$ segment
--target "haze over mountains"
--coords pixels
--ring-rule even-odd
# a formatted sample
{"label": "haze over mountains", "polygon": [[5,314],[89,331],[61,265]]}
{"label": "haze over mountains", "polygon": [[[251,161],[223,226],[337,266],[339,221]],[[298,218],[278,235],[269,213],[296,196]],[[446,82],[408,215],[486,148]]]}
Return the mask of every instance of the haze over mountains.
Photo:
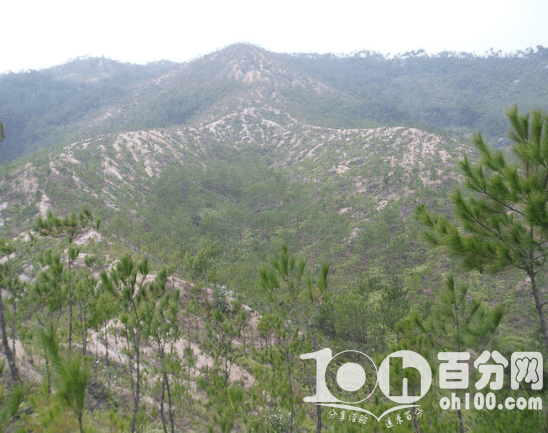
{"label": "haze over mountains", "polygon": [[[358,56],[348,59],[325,56],[290,56],[271,53],[251,45],[235,45],[187,64],[179,65],[164,63],[135,68],[105,59],[80,60],[46,71],[3,77],[4,82],[22,83],[19,94],[39,99],[41,104],[36,123],[25,123],[24,129],[12,132],[14,113],[2,118],[8,132],[3,148],[12,155],[22,151],[11,143],[31,135],[36,141],[27,143],[26,151],[71,143],[50,155],[48,167],[58,176],[60,166],[80,185],[87,180],[82,171],[108,174],[102,181],[94,180],[84,191],[95,195],[111,177],[129,186],[144,174],[143,179],[160,176],[162,168],[174,163],[204,165],[207,160],[222,161],[228,152],[260,154],[268,166],[289,169],[292,176],[322,184],[334,176],[346,179],[345,193],[350,197],[357,191],[375,203],[375,209],[386,205],[388,198],[410,197],[417,188],[447,183],[464,146],[448,136],[444,138],[417,128],[402,128],[406,121],[391,126],[395,112],[387,109],[385,118],[380,114],[387,105],[384,89],[373,101],[344,89],[335,76],[334,64],[362,72],[362,81],[350,74],[347,82],[353,85],[366,80],[377,86],[382,69],[405,68],[405,61],[387,60],[374,55]],[[33,178],[34,169],[26,165],[25,176]],[[351,65],[355,62],[368,67],[366,71]],[[42,180],[34,179],[31,184],[48,185]],[[451,57],[431,61],[461,61]],[[385,81],[390,90],[392,82],[387,75]],[[339,210],[353,207],[344,205],[342,198]],[[45,191],[42,200],[53,195]],[[398,111],[404,119],[410,115]],[[365,210],[353,210],[363,216]],[[12,106],[0,106],[5,110]]]}
{"label": "haze over mountains", "polygon": [[[452,52],[429,58],[420,52],[389,59],[366,51],[352,56],[275,54],[251,45],[237,44],[182,65],[164,61],[139,67],[103,58],[80,59],[46,70],[0,76],[0,118],[6,129],[0,172],[0,236],[26,246],[36,218],[52,212],[67,215],[88,206],[102,221],[99,232],[90,229],[82,243],[82,258],[76,267],[95,276],[114,267],[125,252],[150,261],[154,267],[168,266],[176,279],[172,286],[184,288],[179,314],[186,340],[178,340],[178,354],[188,365],[188,373],[171,376],[173,381],[181,380],[181,403],[176,416],[179,427],[201,432],[206,424],[217,431],[226,410],[240,431],[286,431],[287,423],[274,428],[273,415],[287,421],[291,410],[297,411],[302,431],[312,431],[314,414],[301,401],[310,390],[312,367],[292,358],[294,373],[286,382],[286,364],[275,359],[277,348],[287,349],[295,324],[276,312],[284,303],[273,300],[258,281],[258,274],[286,244],[291,253],[304,257],[315,289],[324,263],[329,263],[329,298],[314,320],[320,344],[344,350],[350,346],[380,356],[403,337],[396,323],[411,311],[428,318],[434,309],[447,273],[460,271],[450,259],[430,249],[413,214],[418,203],[450,215],[449,194],[460,182],[457,160],[474,153],[467,134],[480,131],[504,150],[508,125],[503,111],[517,102],[521,112],[548,106],[548,49],[541,48],[512,56],[476,57]],[[523,295],[524,278],[511,273],[503,277],[458,273],[456,277],[471,281],[475,294],[492,304],[509,300],[499,334],[493,339],[504,351],[535,340],[530,297]],[[102,410],[112,410],[127,421],[127,405],[114,406],[102,393],[120,397],[124,389],[105,389],[106,374],[98,373],[88,416],[96,429],[104,428]],[[31,288],[44,267],[42,254],[54,241],[40,241],[16,271]],[[246,381],[230,380],[246,403],[232,413],[225,407],[229,363]],[[32,337],[33,313],[29,313],[14,332],[28,349],[37,344]],[[146,388],[149,418],[156,422],[159,386]],[[143,353],[147,374],[159,367],[150,346]],[[481,414],[466,421],[473,432],[484,422]],[[191,373],[192,356],[208,358]],[[302,327],[302,350],[312,350]],[[441,411],[439,425],[455,424]],[[61,299],[59,317],[66,317],[66,306]],[[424,419],[420,431],[428,431],[431,419]],[[107,372],[110,362],[96,354]],[[127,380],[119,388],[131,389]]]}
{"label": "haze over mountains", "polygon": [[4,160],[66,139],[66,133],[77,134],[82,128],[91,133],[187,124],[193,120],[237,104],[266,103],[311,124],[342,128],[372,126],[419,126],[465,133],[481,131],[498,140],[505,135],[504,111],[518,100],[523,110],[545,107],[545,85],[548,78],[548,50],[541,47],[510,57],[481,57],[452,53],[429,57],[419,52],[388,60],[379,54],[365,52],[347,57],[308,54],[298,55],[275,54],[250,45],[238,44],[181,65],[163,62],[143,66],[123,64],[107,59],[81,59],[47,70],[0,76],[0,115],[9,132],[3,151]]}

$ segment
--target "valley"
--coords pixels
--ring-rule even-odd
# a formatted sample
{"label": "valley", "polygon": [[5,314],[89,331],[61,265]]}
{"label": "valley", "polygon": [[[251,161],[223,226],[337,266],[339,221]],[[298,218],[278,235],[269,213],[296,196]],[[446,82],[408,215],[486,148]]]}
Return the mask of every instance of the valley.
{"label": "valley", "polygon": [[[298,356],[325,348],[362,351],[378,364],[391,352],[406,349],[421,353],[435,368],[438,350],[456,350],[450,318],[476,307],[465,319],[467,338],[460,349],[476,354],[495,349],[507,357],[519,350],[546,352],[539,340],[539,325],[525,275],[513,269],[497,274],[463,269],[461,261],[428,243],[416,212],[418,205],[453,219],[457,213],[450,198],[465,179],[459,164],[465,155],[475,162],[481,157],[470,139],[470,130],[494,120],[485,136],[507,155],[511,153],[498,124],[511,129],[503,114],[515,102],[546,109],[546,100],[529,89],[545,81],[545,49],[516,58],[513,64],[524,93],[503,96],[506,80],[477,82],[489,70],[501,71],[510,59],[439,58],[382,60],[372,54],[347,58],[278,54],[240,43],[183,65],[162,62],[139,67],[102,59],[81,60],[48,70],[0,76],[0,119],[6,127],[5,161],[0,167],[0,223],[4,324],[22,379],[20,388],[12,387],[8,362],[2,364],[0,426],[5,431],[141,431],[271,431],[364,431],[365,426],[332,420],[327,409],[319,410],[302,399],[314,394],[314,363]],[[448,75],[463,99],[478,86],[485,86],[485,100],[497,93],[497,102],[476,101],[473,111],[496,105],[471,122],[453,121],[471,106],[450,101],[453,87],[442,102],[427,91],[436,92],[437,67],[460,64]],[[456,411],[442,411],[432,392],[421,402],[425,417],[397,427],[401,431],[453,431],[458,424]],[[546,425],[542,411],[497,412],[497,425],[529,425],[532,432]],[[462,309],[448,315],[445,293],[449,276],[469,287]],[[473,412],[464,421],[468,431],[493,431],[489,413]],[[38,106],[24,122],[8,115],[34,102],[41,91],[44,111]],[[363,404],[376,415],[388,410],[391,401],[380,396]],[[366,431],[385,431],[384,422],[371,418]],[[23,82],[19,95],[27,95],[17,108],[11,94]],[[482,73],[464,81],[472,62]],[[445,114],[441,121],[432,121],[434,104]],[[393,89],[417,84],[417,88],[395,95]],[[362,76],[347,74],[353,62]],[[540,287],[547,284],[545,272],[538,274]],[[3,345],[0,359],[8,359]]]}

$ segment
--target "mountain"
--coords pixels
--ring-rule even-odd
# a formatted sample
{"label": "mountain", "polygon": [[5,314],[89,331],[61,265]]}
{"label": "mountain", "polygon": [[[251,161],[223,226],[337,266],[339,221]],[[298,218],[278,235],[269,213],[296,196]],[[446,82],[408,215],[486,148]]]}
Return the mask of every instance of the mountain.
{"label": "mountain", "polygon": [[95,110],[85,119],[85,123],[76,125],[78,129],[83,127],[104,129],[110,131],[131,127],[157,128],[191,123],[196,118],[209,118],[234,107],[267,105],[291,114],[303,120],[311,116],[325,116],[330,110],[332,116],[340,116],[352,98],[298,67],[287,62],[282,57],[253,46],[242,44],[233,46],[172,69],[168,72],[153,79],[143,81],[115,104]]}
{"label": "mountain", "polygon": [[166,71],[176,66],[175,62],[162,61],[140,65],[119,62],[114,60],[103,57],[99,58],[87,57],[72,60],[65,64],[57,66],[41,71],[46,74],[51,75],[54,80],[92,84],[97,85],[107,81],[109,85],[126,85],[131,84],[162,74]]}
{"label": "mountain", "polygon": [[359,102],[355,109],[358,116],[385,123],[414,126],[433,127],[439,130],[452,130],[458,133],[468,133],[480,131],[496,140],[505,138],[506,120],[502,112],[518,102],[523,111],[548,108],[544,89],[548,75],[548,48],[538,47],[506,56],[492,51],[482,56],[475,56],[468,53],[446,52],[431,56],[419,51],[388,57],[373,52],[365,51],[346,56],[304,54],[296,56],[286,56],[289,60],[324,79],[335,87],[353,95]]}
{"label": "mountain", "polygon": [[[25,380],[43,383],[22,400],[2,387],[0,395],[15,402],[15,415],[0,415],[0,428],[76,430],[75,414],[48,395],[48,385],[65,386],[49,376],[63,376],[62,359],[70,359],[65,342],[73,319],[76,350],[93,350],[83,362],[94,375],[87,386],[87,429],[126,431],[137,417],[143,430],[168,428],[168,397],[177,431],[286,431],[292,422],[303,431],[314,431],[316,414],[302,400],[313,388],[314,367],[297,356],[324,347],[360,350],[380,359],[396,344],[419,344],[397,323],[410,313],[425,319],[435,314],[446,275],[454,271],[474,288],[474,296],[485,300],[485,315],[491,305],[511,299],[492,347],[510,348],[535,341],[535,320],[526,313],[532,306],[523,289],[526,283],[518,273],[499,277],[459,271],[453,260],[428,247],[413,213],[418,203],[450,215],[448,195],[461,181],[457,162],[466,154],[475,159],[470,141],[440,128],[394,124],[413,98],[403,96],[392,111],[393,86],[411,85],[407,73],[418,80],[414,89],[436,95],[454,86],[456,57],[421,59],[417,56],[388,60],[371,54],[349,58],[276,54],[240,43],[185,64],[161,63],[137,67],[103,59],[81,59],[53,69],[0,77],[0,95],[17,114],[31,101],[43,101],[32,114],[36,124],[0,113],[8,131],[18,125],[22,140],[37,137],[26,149],[39,149],[0,165],[0,237],[13,241],[15,253],[2,244],[10,299],[5,308]],[[433,404],[428,407],[437,424],[419,419],[421,431],[446,431],[456,420]],[[428,94],[417,99],[418,112],[426,113],[433,104],[452,113],[451,101],[429,100]],[[138,267],[141,284],[133,297],[121,273]],[[137,362],[142,362],[142,408],[134,407]],[[55,220],[88,207],[102,224],[90,226],[85,213],[72,220]],[[516,68],[538,67],[543,50],[515,61]],[[63,225],[87,225],[73,240],[63,239]],[[483,421],[479,414],[466,420],[472,432]],[[49,217],[53,224],[46,238],[37,235]],[[386,410],[386,400],[372,403],[379,414]],[[59,357],[46,342],[60,340]],[[17,107],[10,95],[18,94],[25,102]],[[479,59],[466,57],[471,66],[483,64]],[[423,65],[448,67],[428,72]],[[5,150],[14,144],[9,138],[2,145]],[[297,256],[307,261],[301,269]],[[442,72],[451,84],[443,85]],[[309,306],[319,307],[306,316]]]}
{"label": "mountain", "polygon": [[[274,55],[256,47],[239,45],[211,54],[188,65],[179,66],[156,78],[145,80],[109,106],[94,110],[73,126],[71,134],[85,136],[49,154],[43,152],[14,165],[0,185],[5,208],[2,212],[5,228],[14,237],[24,229],[23,224],[49,208],[64,215],[87,204],[101,218],[109,236],[134,251],[145,251],[158,261],[166,260],[183,271],[181,260],[186,254],[196,255],[214,241],[219,241],[227,253],[224,260],[217,260],[216,273],[223,283],[240,288],[252,304],[263,302],[251,294],[256,266],[267,260],[277,242],[286,241],[315,264],[328,260],[337,271],[331,283],[341,289],[355,281],[366,268],[384,275],[397,274],[409,281],[425,271],[424,244],[419,243],[419,228],[412,216],[416,204],[426,201],[446,212],[446,193],[457,184],[456,160],[471,150],[468,142],[412,127],[334,128],[305,121],[304,108],[314,106],[317,113],[335,100],[341,100],[342,93],[314,76],[304,76],[295,66],[287,66]],[[203,96],[204,107],[189,117],[188,125],[138,129],[129,128],[141,113],[158,112],[183,102],[188,91]],[[431,273],[418,290],[426,294],[433,277]],[[24,196],[25,208],[16,207]]]}
{"label": "mountain", "polygon": [[503,144],[506,125],[503,112],[518,101],[522,109],[547,108],[545,88],[547,83],[548,49],[540,47],[508,56],[495,53],[485,56],[446,52],[435,56],[427,56],[420,52],[387,58],[377,53],[362,52],[349,56],[303,54],[299,55],[276,54],[248,44],[237,44],[184,64],[161,62],[145,65],[130,65],[103,58],[83,58],[46,70],[0,76],[0,116],[9,133],[0,156],[2,161],[61,142],[66,144],[77,139],[80,131],[90,134],[121,131],[125,129],[161,128],[192,123],[193,119],[248,100],[269,98],[269,104],[290,113],[296,118],[312,124],[341,128],[368,127],[387,125],[417,127],[463,134],[480,131]]}
{"label": "mountain", "polygon": [[64,65],[44,70],[0,75],[0,117],[6,128],[6,140],[0,153],[0,163],[43,148],[48,148],[55,144],[66,140],[64,129],[67,125],[76,122],[90,111],[103,105],[113,98],[119,98],[135,83],[168,70],[173,65],[169,62],[161,62],[144,66],[123,64],[109,59],[90,58],[74,60]]}

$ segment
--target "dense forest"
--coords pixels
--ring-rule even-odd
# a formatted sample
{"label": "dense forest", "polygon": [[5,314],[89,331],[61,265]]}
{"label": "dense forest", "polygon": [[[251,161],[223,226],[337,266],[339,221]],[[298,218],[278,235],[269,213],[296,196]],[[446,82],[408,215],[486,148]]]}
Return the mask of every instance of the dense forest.
{"label": "dense forest", "polygon": [[[548,355],[548,328],[544,317],[546,279],[548,116],[544,110],[548,100],[537,89],[546,80],[548,57],[544,47],[507,57],[493,53],[485,58],[448,52],[431,58],[418,51],[390,59],[371,52],[350,56],[273,54],[249,45],[235,45],[182,66],[164,62],[137,67],[103,59],[82,59],[48,70],[0,76],[0,117],[6,134],[1,148],[7,160],[0,168],[0,333],[0,430],[8,432],[179,432],[183,431],[332,432],[384,431],[435,432],[546,431],[546,407],[531,407],[539,396],[545,405],[546,391],[532,388],[530,377],[513,390],[511,365],[500,370],[496,363],[520,351]],[[424,357],[433,375],[432,386],[415,407],[391,411],[395,402],[373,382],[355,392],[338,386],[338,370],[361,361],[355,352],[333,358],[325,374],[326,385],[340,401],[360,401],[356,410],[315,405],[304,400],[318,389],[316,361],[300,357],[326,349],[363,352],[378,367],[396,351],[412,351]],[[467,354],[457,367],[470,373],[469,388],[455,390],[442,384],[440,351]],[[443,408],[443,401],[481,393],[487,406],[512,397],[520,409]],[[422,393],[422,377],[391,360],[391,384],[401,394],[404,385],[414,396]],[[476,388],[488,376],[505,384],[499,388]]]}

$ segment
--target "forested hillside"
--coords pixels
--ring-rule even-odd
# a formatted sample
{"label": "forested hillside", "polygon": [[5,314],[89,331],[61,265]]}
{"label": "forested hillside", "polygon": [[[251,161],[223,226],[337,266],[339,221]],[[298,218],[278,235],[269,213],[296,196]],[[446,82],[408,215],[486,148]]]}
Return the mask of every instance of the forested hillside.
{"label": "forested hillside", "polygon": [[387,58],[375,52],[360,52],[348,57],[304,54],[287,58],[320,76],[339,89],[346,91],[359,101],[356,110],[357,117],[374,120],[383,124],[416,125],[467,134],[479,131],[492,138],[497,140],[505,137],[507,126],[503,111],[517,102],[524,111],[540,108],[546,109],[546,97],[545,84],[548,77],[548,49],[543,46],[510,55],[492,52],[480,57],[465,53],[447,52],[428,57],[422,50]]}
{"label": "forested hillside", "polygon": [[128,86],[147,78],[158,75],[172,67],[171,63],[165,62],[143,66],[124,64],[106,59],[95,58],[74,60],[64,65],[45,70],[0,75],[0,117],[7,130],[6,142],[0,153],[0,162],[4,162],[43,148],[47,148],[66,139],[62,130],[65,126],[78,120],[88,112],[124,95]]}
{"label": "forested hillside", "polygon": [[[265,82],[275,77],[271,83],[278,91],[277,96],[291,114],[312,124],[341,128],[380,126],[415,126],[464,135],[481,131],[494,140],[504,139],[506,128],[503,111],[517,102],[524,111],[546,107],[546,93],[542,90],[548,82],[548,49],[540,47],[506,56],[493,52],[485,56],[447,52],[431,57],[420,51],[389,57],[373,52],[362,52],[349,56],[304,54],[298,55],[274,54],[250,45],[238,44],[185,64],[162,62],[145,65],[132,65],[101,58],[79,59],[51,69],[0,75],[0,116],[9,131],[1,157],[3,161],[61,142],[69,143],[85,126],[86,134],[127,129],[154,128],[187,124],[197,117],[226,105],[226,100],[246,91],[250,82]],[[236,71],[260,58],[259,75],[238,75]],[[260,76],[261,68],[274,76]]]}
{"label": "forested hillside", "polygon": [[[8,160],[0,168],[0,302],[0,327],[4,337],[0,350],[0,427],[1,431],[172,432],[188,431],[329,432],[386,431],[545,431],[546,407],[541,410],[443,410],[439,399],[452,397],[450,391],[439,387],[439,351],[470,353],[471,385],[483,376],[473,365],[486,349],[508,359],[517,351],[547,353],[543,343],[544,238],[546,231],[546,168],[548,116],[542,111],[527,117],[529,108],[544,108],[548,101],[538,89],[547,80],[545,48],[510,57],[412,54],[388,59],[370,52],[348,57],[276,54],[248,45],[235,45],[182,65],[165,62],[138,67],[103,59],[80,59],[57,68],[0,76],[0,119],[7,135],[1,146]],[[346,416],[302,400],[316,392],[316,363],[299,355],[324,349],[362,351],[377,365],[396,350],[411,350],[426,358],[434,374],[433,388],[420,402],[420,410],[390,412],[393,402],[379,391],[360,405],[375,416],[347,409]],[[547,396],[522,384],[520,390],[498,389],[496,398]],[[330,388],[334,383],[341,357],[326,372]],[[407,376],[413,395],[423,390],[416,376]],[[481,128],[488,145],[464,135]],[[467,202],[455,191],[459,187],[467,199],[486,192],[488,199]],[[356,395],[345,389],[338,398],[352,402]],[[505,385],[510,383],[510,370],[503,370]],[[521,161],[533,171],[512,165]],[[518,143],[515,154],[506,144]]]}

